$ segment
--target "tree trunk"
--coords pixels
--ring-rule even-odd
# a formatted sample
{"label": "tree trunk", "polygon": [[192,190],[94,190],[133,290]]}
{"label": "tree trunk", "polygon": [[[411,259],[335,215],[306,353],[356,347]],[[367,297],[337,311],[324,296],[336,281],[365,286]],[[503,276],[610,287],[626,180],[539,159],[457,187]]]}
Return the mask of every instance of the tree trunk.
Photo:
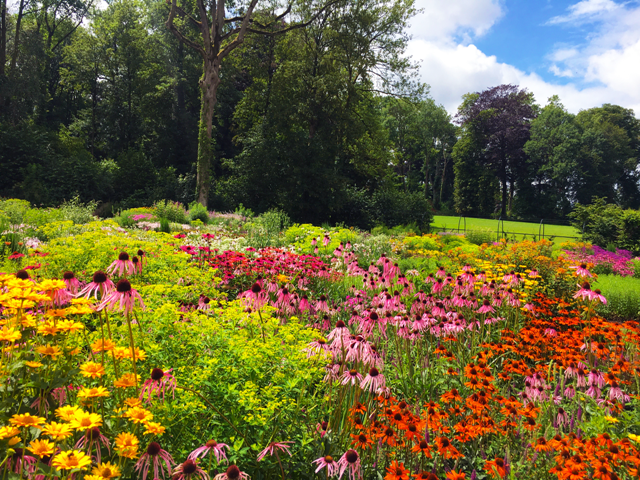
{"label": "tree trunk", "polygon": [[442,150],[443,156],[443,161],[442,176],[440,185],[439,202],[440,207],[442,204],[443,190],[445,182],[446,176],[446,172],[448,163],[448,159],[444,148],[444,146]]}
{"label": "tree trunk", "polygon": [[5,73],[6,55],[7,24],[6,20],[7,12],[7,0],[0,0],[0,82],[2,82],[1,77],[3,77]]}
{"label": "tree trunk", "polygon": [[17,61],[19,50],[19,40],[21,29],[21,24],[24,13],[24,5],[25,1],[21,0],[17,17],[16,22],[14,41],[14,47],[12,56],[11,60],[10,73],[13,76]]}
{"label": "tree trunk", "polygon": [[208,200],[211,178],[212,144],[212,128],[213,114],[217,99],[217,90],[221,82],[219,77],[220,63],[218,59],[210,60],[205,58],[204,73],[200,81],[201,93],[201,113],[199,123],[198,146],[197,179],[196,178],[197,201],[207,208]]}

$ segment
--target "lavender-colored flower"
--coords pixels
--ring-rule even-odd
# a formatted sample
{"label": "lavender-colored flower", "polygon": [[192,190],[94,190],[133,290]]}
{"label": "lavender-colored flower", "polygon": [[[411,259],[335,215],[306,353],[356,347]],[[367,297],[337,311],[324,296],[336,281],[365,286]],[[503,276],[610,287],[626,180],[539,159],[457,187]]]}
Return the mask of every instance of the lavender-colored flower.
{"label": "lavender-colored flower", "polygon": [[207,444],[197,448],[189,454],[188,459],[196,461],[195,460],[201,456],[204,458],[209,452],[213,452],[215,456],[217,463],[219,464],[223,461],[229,463],[225,452],[225,448],[228,448],[228,445],[223,443],[219,443],[214,440],[210,440],[205,443]]}
{"label": "lavender-colored flower", "polygon": [[351,370],[346,370],[341,377],[341,384],[346,385],[350,383],[352,386],[360,383],[364,377],[360,374],[357,370],[353,369]]}
{"label": "lavender-colored flower", "polygon": [[142,480],[146,480],[150,467],[153,466],[154,480],[160,478],[159,473],[160,473],[163,479],[165,475],[165,470],[162,464],[166,465],[166,470],[170,472],[174,462],[170,454],[166,451],[162,449],[159,443],[154,441],[149,444],[145,453],[143,454],[135,465],[135,470],[139,472],[142,471]]}
{"label": "lavender-colored flower", "polygon": [[254,310],[259,310],[269,301],[269,297],[266,291],[264,291],[258,282],[257,282],[252,285],[251,289],[248,290],[239,295],[239,298],[242,298],[246,306],[250,307]]}
{"label": "lavender-colored flower", "polygon": [[80,283],[72,271],[67,271],[63,273],[63,280],[67,287],[67,290],[73,295],[77,294],[80,287]]}
{"label": "lavender-colored flower", "polygon": [[295,442],[289,441],[283,442],[273,442],[268,445],[257,457],[257,461],[261,461],[266,455],[271,455],[277,454],[278,449],[279,450],[287,453],[291,456],[292,455],[289,449],[290,447],[286,444],[291,444]]}

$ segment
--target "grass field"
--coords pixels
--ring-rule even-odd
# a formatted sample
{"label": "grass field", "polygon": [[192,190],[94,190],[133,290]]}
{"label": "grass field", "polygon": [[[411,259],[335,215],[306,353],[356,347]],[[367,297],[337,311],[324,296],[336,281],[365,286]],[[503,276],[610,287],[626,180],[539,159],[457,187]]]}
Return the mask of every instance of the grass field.
{"label": "grass field", "polygon": [[[492,232],[493,240],[497,239],[497,232],[499,227],[501,231],[507,232],[507,237],[520,240],[524,238],[538,240],[539,231],[541,232],[540,225],[536,223],[509,221],[500,222],[500,228],[498,220],[490,219],[466,218],[466,231],[474,230]],[[574,227],[559,225],[544,225],[544,237],[558,243],[569,241],[572,239],[559,237],[577,237],[581,234]],[[440,231],[457,231],[459,224],[461,233],[465,227],[465,220],[459,221],[461,217],[453,216],[439,216],[435,215],[431,226]]]}
{"label": "grass field", "polygon": [[637,319],[640,318],[640,279],[631,277],[623,277],[616,275],[599,275],[597,281],[593,284],[592,288],[599,288],[608,301],[607,305],[601,307],[602,314],[611,317],[624,319],[633,318]]}

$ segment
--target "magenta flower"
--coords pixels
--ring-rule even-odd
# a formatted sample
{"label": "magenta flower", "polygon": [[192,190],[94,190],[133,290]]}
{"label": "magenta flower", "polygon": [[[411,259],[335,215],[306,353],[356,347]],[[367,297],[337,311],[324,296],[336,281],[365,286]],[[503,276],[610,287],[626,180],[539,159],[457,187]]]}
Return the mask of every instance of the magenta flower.
{"label": "magenta flower", "polygon": [[107,269],[107,273],[111,274],[115,274],[117,272],[119,276],[127,275],[131,275],[135,273],[135,268],[133,263],[130,259],[128,253],[124,252],[121,252],[118,257]]}
{"label": "magenta flower", "polygon": [[358,454],[355,450],[351,449],[346,451],[337,463],[340,467],[339,478],[341,478],[348,469],[348,474],[349,480],[354,480],[362,478],[360,459]]}
{"label": "magenta flower", "polygon": [[15,453],[7,458],[7,467],[9,471],[23,475],[25,473],[29,476],[35,472],[37,461],[35,457],[26,454],[23,448],[14,448]]}
{"label": "magenta flower", "polygon": [[106,307],[109,310],[113,310],[124,311],[125,315],[127,315],[132,311],[137,301],[142,310],[144,310],[144,304],[140,295],[136,290],[132,288],[130,283],[127,279],[122,279],[116,284],[116,288],[106,296],[98,306],[98,310],[102,310]]}
{"label": "magenta flower", "polygon": [[290,447],[286,444],[291,444],[295,442],[289,441],[283,442],[273,442],[268,445],[257,457],[257,461],[261,461],[266,455],[271,455],[277,454],[277,450],[285,452],[292,456],[292,455],[289,449]]}
{"label": "magenta flower", "polygon": [[142,470],[142,480],[147,480],[147,476],[150,468],[153,465],[154,480],[160,479],[159,472],[164,479],[165,474],[165,470],[162,464],[166,465],[166,469],[169,473],[171,470],[171,466],[175,463],[169,453],[161,448],[160,444],[154,441],[148,445],[146,453],[143,454],[135,465],[135,470],[139,472]]}
{"label": "magenta flower", "polygon": [[581,277],[592,277],[592,274],[588,271],[587,267],[588,266],[584,263],[581,264],[577,266],[573,266],[568,268],[576,269],[576,274]]}
{"label": "magenta flower", "polygon": [[[199,477],[203,480],[209,480],[208,474],[193,460],[188,459],[180,465],[173,471],[172,480],[186,480],[191,479],[194,475]],[[239,476],[234,478],[240,478]],[[218,477],[216,475],[216,480]]]}
{"label": "magenta flower", "polygon": [[98,427],[94,427],[87,430],[84,436],[75,444],[74,449],[82,450],[87,446],[87,452],[89,455],[93,446],[96,452],[95,456],[97,463],[101,463],[101,445],[107,448],[107,449],[110,454],[110,443],[107,437],[103,435]]}
{"label": "magenta flower", "polygon": [[361,374],[357,370],[354,369],[350,370],[346,370],[341,378],[341,384],[346,385],[350,383],[352,385],[356,385],[361,382],[363,378]]}
{"label": "magenta flower", "polygon": [[188,459],[195,461],[198,457],[202,456],[202,457],[206,456],[209,452],[213,452],[216,458],[217,463],[220,464],[223,460],[228,464],[228,460],[225,453],[224,449],[229,447],[228,445],[223,443],[218,443],[214,440],[208,440],[206,444],[196,449],[189,454]]}
{"label": "magenta flower", "polygon": [[213,480],[244,480],[249,479],[249,475],[243,472],[235,465],[230,465],[225,472],[218,474]]}
{"label": "magenta flower", "polygon": [[318,466],[314,473],[317,473],[326,468],[327,472],[327,477],[332,477],[338,474],[339,469],[339,465],[331,456],[327,455],[328,456],[321,457],[313,461],[312,464],[317,464]]}
{"label": "magenta flower", "polygon": [[360,387],[364,390],[373,392],[385,386],[385,380],[384,376],[379,372],[377,368],[373,367],[366,376],[361,383]]}
{"label": "magenta flower", "polygon": [[494,313],[495,309],[491,306],[491,302],[489,300],[485,299],[484,301],[483,299],[483,305],[478,309],[478,313],[482,314],[487,313]]}
{"label": "magenta flower", "polygon": [[73,295],[77,294],[80,287],[80,283],[73,272],[69,271],[63,272],[63,280],[66,285],[69,292]]}
{"label": "magenta flower", "polygon": [[147,402],[151,404],[151,396],[154,391],[156,394],[164,400],[164,396],[167,389],[169,389],[173,396],[177,385],[175,377],[171,374],[172,369],[165,371],[159,368],[154,368],[151,372],[150,378],[145,381],[142,387],[140,395],[141,401],[148,393]]}
{"label": "magenta flower", "polygon": [[91,282],[82,289],[77,295],[79,297],[84,295],[87,299],[93,293],[96,300],[99,291],[101,295],[101,298],[105,298],[115,287],[114,283],[110,280],[106,273],[97,270],[94,274]]}
{"label": "magenta flower", "polygon": [[243,298],[246,305],[254,310],[259,310],[268,302],[269,298],[267,292],[264,291],[260,285],[256,281],[250,289],[246,291],[239,295],[239,297]]}

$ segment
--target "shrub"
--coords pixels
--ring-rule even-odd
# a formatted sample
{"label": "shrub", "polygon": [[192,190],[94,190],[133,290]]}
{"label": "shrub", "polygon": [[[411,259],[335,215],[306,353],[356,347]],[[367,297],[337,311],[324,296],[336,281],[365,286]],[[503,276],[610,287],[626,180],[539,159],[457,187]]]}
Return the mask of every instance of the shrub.
{"label": "shrub", "polygon": [[489,229],[477,229],[466,232],[465,237],[469,242],[477,245],[481,245],[485,243],[492,243],[494,236],[493,231]]}
{"label": "shrub", "polygon": [[62,213],[63,220],[69,220],[76,224],[85,224],[95,219],[93,214],[97,206],[97,202],[93,201],[90,201],[86,203],[81,202],[79,197],[77,196],[72,199],[64,203],[60,206],[60,210]]}
{"label": "shrub", "polygon": [[194,202],[189,205],[190,209],[189,210],[189,217],[192,222],[195,220],[200,220],[203,224],[207,224],[209,220],[209,214],[206,207],[201,204],[197,202]]}
{"label": "shrub", "polygon": [[170,221],[166,218],[160,218],[159,222],[160,226],[158,231],[166,233],[170,233],[171,232],[171,228]]}
{"label": "shrub", "polygon": [[624,320],[635,319],[640,319],[640,279],[629,277],[623,277],[616,275],[600,275],[592,287],[600,289],[607,300],[607,305],[600,305],[600,313],[610,319],[620,319]]}
{"label": "shrub", "polygon": [[25,214],[31,207],[30,203],[26,200],[14,199],[8,199],[6,200],[0,200],[0,212],[3,212],[5,216],[11,224],[17,225],[18,224],[23,223],[23,218]]}
{"label": "shrub", "polygon": [[280,237],[281,232],[287,229],[291,224],[290,219],[286,213],[280,210],[274,209],[266,212],[258,217],[248,226],[250,242],[257,248],[261,248],[269,246],[280,246],[281,242]]}
{"label": "shrub", "polygon": [[161,219],[163,218],[176,223],[185,224],[189,221],[187,212],[179,202],[175,202],[168,200],[162,200],[154,204],[153,208],[153,212],[155,216]]}

